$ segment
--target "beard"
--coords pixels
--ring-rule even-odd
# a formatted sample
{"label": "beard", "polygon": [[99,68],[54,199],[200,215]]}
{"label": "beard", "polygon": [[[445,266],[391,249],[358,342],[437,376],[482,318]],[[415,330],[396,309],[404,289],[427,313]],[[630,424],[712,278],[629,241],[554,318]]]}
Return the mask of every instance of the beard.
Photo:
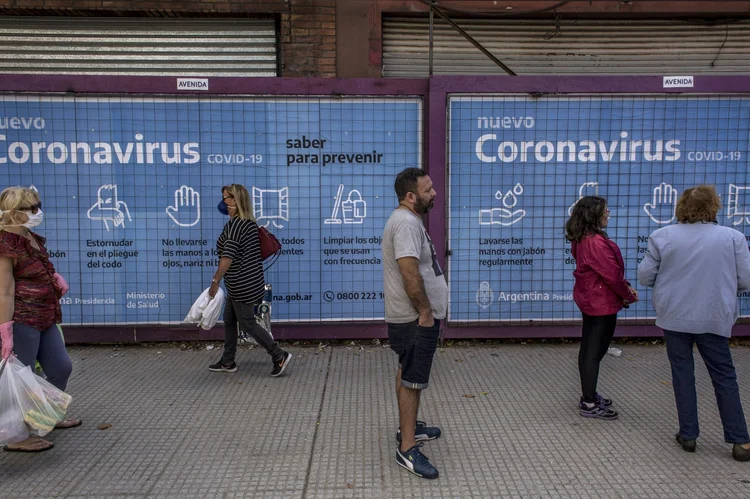
{"label": "beard", "polygon": [[426,214],[429,210],[433,208],[434,204],[434,200],[427,201],[427,202],[422,199],[418,197],[415,205],[414,210],[421,215]]}

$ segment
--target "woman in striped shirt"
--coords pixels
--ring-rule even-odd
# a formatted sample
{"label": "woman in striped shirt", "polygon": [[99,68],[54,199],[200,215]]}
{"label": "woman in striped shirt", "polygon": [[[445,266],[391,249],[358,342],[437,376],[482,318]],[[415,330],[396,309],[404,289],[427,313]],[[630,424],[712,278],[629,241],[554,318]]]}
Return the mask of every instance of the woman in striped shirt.
{"label": "woman in striped shirt", "polygon": [[247,189],[242,184],[232,184],[222,188],[222,199],[218,207],[219,211],[230,217],[217,241],[217,250],[220,257],[219,266],[215,274],[208,294],[213,298],[218,290],[220,280],[224,279],[227,295],[224,314],[225,332],[225,342],[223,355],[220,361],[209,366],[209,370],[216,372],[236,372],[237,368],[235,358],[238,336],[238,326],[248,333],[270,354],[274,364],[271,376],[278,377],[285,371],[293,355],[281,349],[270,333],[258,324],[255,318],[258,305],[262,302],[265,292],[264,272],[262,263],[258,230],[252,211],[252,207]]}

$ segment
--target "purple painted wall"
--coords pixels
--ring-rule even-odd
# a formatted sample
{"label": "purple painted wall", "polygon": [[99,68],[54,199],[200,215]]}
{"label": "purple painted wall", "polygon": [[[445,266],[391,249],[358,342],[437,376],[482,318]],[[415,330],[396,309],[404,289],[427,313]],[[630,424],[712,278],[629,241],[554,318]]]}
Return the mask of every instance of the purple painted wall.
{"label": "purple painted wall", "polygon": [[[699,76],[695,78],[695,87],[686,89],[663,89],[661,76],[603,77],[578,76],[574,77],[533,76],[515,77],[447,76],[428,79],[333,79],[311,78],[229,78],[213,77],[209,79],[209,91],[177,91],[175,77],[142,77],[54,75],[0,75],[0,92],[11,93],[104,94],[232,95],[357,96],[418,96],[425,100],[424,132],[425,168],[429,171],[438,193],[434,208],[426,222],[433,241],[440,242],[436,247],[440,261],[445,265],[446,237],[446,152],[447,130],[446,110],[448,95],[454,93],[594,93],[750,93],[750,76]],[[224,339],[222,329],[218,327],[210,331],[198,331],[192,327],[158,326],[104,326],[100,327],[69,327],[64,330],[68,343],[128,343],[146,341],[183,341]],[[274,335],[279,339],[321,340],[386,338],[386,329],[383,323],[320,323],[274,324]],[[526,325],[466,327],[443,327],[443,337],[447,339],[466,338],[511,338],[580,337],[580,327],[574,324],[542,325],[530,323]],[[650,324],[623,324],[618,327],[617,336],[638,337],[660,336],[662,331]],[[736,326],[735,335],[750,336],[750,323]]]}

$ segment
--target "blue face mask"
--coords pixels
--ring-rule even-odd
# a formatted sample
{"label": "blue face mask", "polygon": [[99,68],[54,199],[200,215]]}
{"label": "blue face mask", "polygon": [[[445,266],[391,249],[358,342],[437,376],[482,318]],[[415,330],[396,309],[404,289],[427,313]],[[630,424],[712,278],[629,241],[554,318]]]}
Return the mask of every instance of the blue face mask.
{"label": "blue face mask", "polygon": [[218,211],[224,215],[229,215],[228,206],[223,199],[222,200],[217,206]]}

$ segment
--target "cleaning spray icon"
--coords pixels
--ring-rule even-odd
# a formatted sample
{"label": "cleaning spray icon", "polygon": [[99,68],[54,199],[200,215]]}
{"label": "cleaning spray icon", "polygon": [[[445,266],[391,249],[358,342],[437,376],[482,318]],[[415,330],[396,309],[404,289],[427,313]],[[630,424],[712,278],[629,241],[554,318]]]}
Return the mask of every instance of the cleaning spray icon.
{"label": "cleaning spray icon", "polygon": [[[334,203],[334,207],[330,218],[324,221],[325,224],[341,224],[343,219],[343,224],[363,224],[367,214],[367,205],[361,194],[358,190],[354,189],[349,192],[346,200],[343,200],[344,185],[340,184],[338,188]],[[342,217],[339,217],[339,209],[341,212]]]}

